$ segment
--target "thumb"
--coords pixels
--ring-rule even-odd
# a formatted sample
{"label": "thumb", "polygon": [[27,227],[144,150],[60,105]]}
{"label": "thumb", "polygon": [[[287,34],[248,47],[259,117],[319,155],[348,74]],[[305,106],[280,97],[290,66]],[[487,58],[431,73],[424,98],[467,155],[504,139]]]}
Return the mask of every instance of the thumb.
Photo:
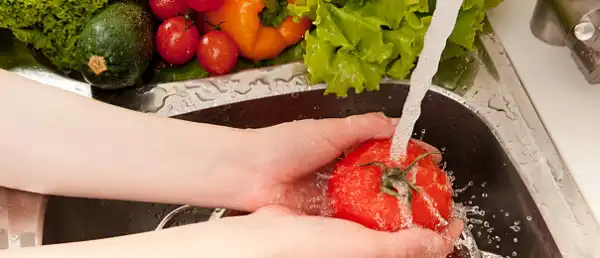
{"label": "thumb", "polygon": [[298,121],[296,126],[308,136],[321,137],[318,140],[324,141],[330,143],[336,150],[341,151],[346,150],[347,148],[370,139],[379,139],[392,137],[398,120],[387,117],[382,113],[367,113],[369,114],[351,116],[344,118],[313,120],[308,120]]}

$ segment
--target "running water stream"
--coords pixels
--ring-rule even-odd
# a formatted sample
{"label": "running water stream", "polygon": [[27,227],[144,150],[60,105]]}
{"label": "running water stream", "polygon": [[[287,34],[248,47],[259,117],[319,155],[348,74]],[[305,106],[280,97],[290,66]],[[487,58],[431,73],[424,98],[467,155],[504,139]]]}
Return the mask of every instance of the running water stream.
{"label": "running water stream", "polygon": [[462,4],[462,0],[442,0],[438,1],[429,27],[426,33],[424,43],[424,47],[421,53],[415,69],[411,76],[409,93],[404,104],[402,115],[399,123],[396,128],[390,151],[391,158],[397,160],[404,156],[408,142],[412,135],[415,124],[421,113],[421,103],[431,84],[433,77],[437,72],[442,53],[445,47],[446,42],[453,30]]}
{"label": "running water stream", "polygon": [[[462,0],[438,0],[429,28],[426,33],[424,41],[424,47],[421,53],[415,69],[411,76],[409,93],[404,104],[402,115],[399,124],[397,125],[390,149],[390,155],[392,159],[399,160],[405,156],[408,143],[412,136],[415,124],[421,113],[421,103],[432,83],[433,78],[437,71],[441,57],[447,41],[455,26],[458,15],[462,5]],[[480,257],[482,256],[468,228],[464,230],[463,235],[462,245],[466,246],[471,257]],[[424,198],[431,212],[438,220],[442,225],[447,225],[447,221],[443,219],[439,212],[434,206],[430,196],[425,195]],[[400,198],[399,203],[400,210],[408,207],[404,198]],[[395,186],[399,192],[407,191],[406,186],[399,185]],[[409,227],[412,223],[412,216],[408,216],[409,218],[404,218]],[[460,213],[464,212],[459,209],[454,211]],[[400,214],[404,214],[403,210]]]}

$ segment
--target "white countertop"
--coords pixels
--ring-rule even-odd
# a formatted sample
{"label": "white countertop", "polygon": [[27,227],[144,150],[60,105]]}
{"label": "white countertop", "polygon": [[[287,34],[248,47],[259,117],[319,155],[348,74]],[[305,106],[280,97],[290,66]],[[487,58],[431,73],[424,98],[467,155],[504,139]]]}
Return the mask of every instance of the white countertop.
{"label": "white countertop", "polygon": [[550,46],[538,40],[530,31],[529,22],[535,6],[536,0],[506,0],[501,5],[489,13],[489,19],[493,28],[503,45],[545,126],[573,177],[596,220],[600,222],[600,172],[598,168],[600,156],[598,148],[600,144],[600,85],[592,85],[587,82],[577,68],[567,48]]}

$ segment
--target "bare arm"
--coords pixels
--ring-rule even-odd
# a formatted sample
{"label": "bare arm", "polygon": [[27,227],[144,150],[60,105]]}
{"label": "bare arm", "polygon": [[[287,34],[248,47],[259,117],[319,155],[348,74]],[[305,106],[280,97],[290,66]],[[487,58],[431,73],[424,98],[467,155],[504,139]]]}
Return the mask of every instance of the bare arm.
{"label": "bare arm", "polygon": [[233,162],[220,162],[226,157],[244,156],[236,146],[243,144],[250,132],[235,129],[181,121],[144,114],[108,105],[40,84],[13,74],[0,70],[0,116],[3,120],[0,126],[0,172],[0,186],[45,194],[112,199],[121,199],[173,203],[187,203],[206,206],[236,206],[232,194],[219,185],[229,179],[220,177],[225,170],[235,170]]}
{"label": "bare arm", "polygon": [[446,257],[453,249],[453,240],[457,239],[463,228],[462,221],[453,220],[446,231],[441,234],[419,228],[414,228],[393,233],[373,231],[350,221],[318,217],[299,216],[289,209],[279,206],[270,206],[261,209],[249,216],[231,217],[213,221],[167,229],[157,232],[144,233],[114,238],[66,244],[18,249],[0,252],[2,258],[94,258],[117,257],[139,258],[190,257],[251,258],[302,258],[307,257],[354,258],[373,257],[390,258],[394,257],[413,258]]}

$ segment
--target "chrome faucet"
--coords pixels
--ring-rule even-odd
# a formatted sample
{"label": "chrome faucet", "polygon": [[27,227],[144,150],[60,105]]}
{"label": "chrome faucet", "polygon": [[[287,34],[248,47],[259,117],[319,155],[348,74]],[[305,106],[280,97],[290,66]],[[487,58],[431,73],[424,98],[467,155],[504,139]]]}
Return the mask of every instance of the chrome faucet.
{"label": "chrome faucet", "polygon": [[587,81],[592,84],[600,83],[600,1],[596,0],[538,0],[535,10],[530,23],[531,30],[537,38],[551,45],[558,46],[565,46],[569,48],[575,62]]}

